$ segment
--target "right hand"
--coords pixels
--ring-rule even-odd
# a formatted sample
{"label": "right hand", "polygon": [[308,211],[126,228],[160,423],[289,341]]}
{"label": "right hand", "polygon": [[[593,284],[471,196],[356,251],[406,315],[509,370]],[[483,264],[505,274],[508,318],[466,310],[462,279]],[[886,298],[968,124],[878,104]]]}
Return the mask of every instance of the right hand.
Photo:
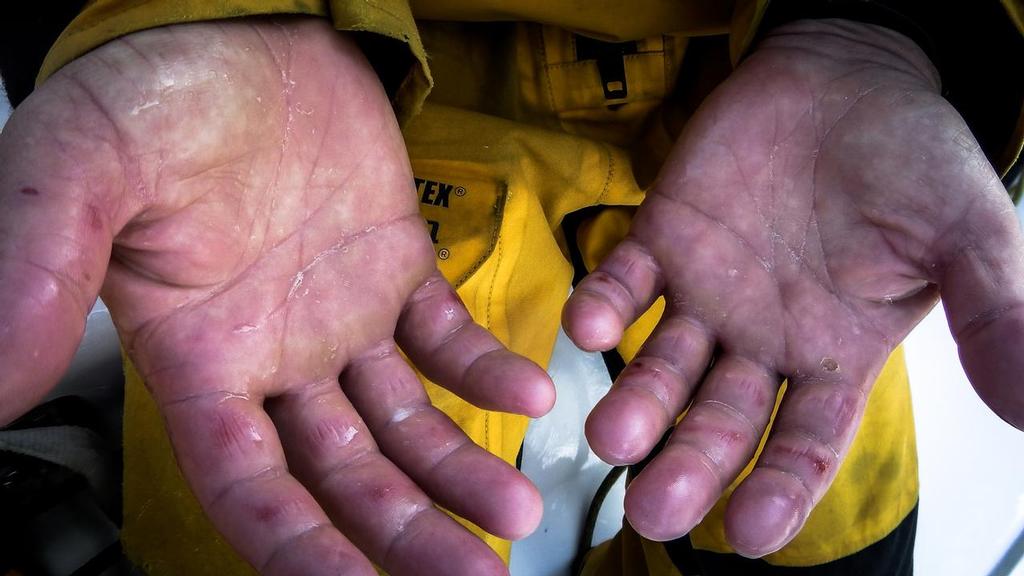
{"label": "right hand", "polygon": [[507,570],[491,550],[437,507],[434,502],[505,538],[522,538],[537,526],[542,510],[539,494],[525,477],[469,440],[430,400],[398,348],[428,377],[482,408],[540,416],[552,406],[555,392],[544,370],[507,350],[472,319],[440,272],[416,202],[406,151],[386,95],[355,43],[317,19],[180,25],[136,33],[106,44],[61,69],[16,110],[0,139],[0,369],[0,423],[7,423],[36,404],[68,367],[97,294],[102,293],[128,353],[163,414],[179,465],[209,518],[246,560],[265,574],[375,574],[366,557],[393,574],[499,574]]}

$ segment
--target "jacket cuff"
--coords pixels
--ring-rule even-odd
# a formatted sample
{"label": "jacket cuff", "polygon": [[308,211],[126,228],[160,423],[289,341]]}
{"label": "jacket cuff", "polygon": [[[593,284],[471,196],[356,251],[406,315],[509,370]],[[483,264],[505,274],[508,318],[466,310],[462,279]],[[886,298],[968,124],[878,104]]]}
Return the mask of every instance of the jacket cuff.
{"label": "jacket cuff", "polygon": [[407,0],[331,0],[330,4],[332,20],[336,29],[340,30],[371,33],[360,38],[360,44],[382,81],[391,98],[399,123],[403,125],[419,112],[433,85],[426,54]]}

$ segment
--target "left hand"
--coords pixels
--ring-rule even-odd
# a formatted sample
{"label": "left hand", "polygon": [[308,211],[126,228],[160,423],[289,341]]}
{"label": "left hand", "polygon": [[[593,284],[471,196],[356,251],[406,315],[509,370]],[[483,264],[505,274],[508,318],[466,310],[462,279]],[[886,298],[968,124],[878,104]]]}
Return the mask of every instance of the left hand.
{"label": "left hand", "polygon": [[567,333],[585,350],[606,350],[619,343],[623,330],[663,294],[667,310],[651,338],[589,417],[586,434],[595,452],[610,463],[635,463],[645,456],[688,405],[689,410],[662,451],[628,487],[626,517],[642,536],[661,541],[684,535],[698,523],[751,459],[769,421],[781,380],[787,377],[789,386],[758,464],[733,494],[726,511],[726,535],[737,552],[754,558],[778,550],[795,536],[831,483],[853,439],[873,383],[889,354],[942,295],[963,365],[978,394],[1000,416],[1018,428],[1024,427],[1024,356],[1017,349],[1024,336],[1024,241],[1007,193],[959,114],[939,94],[938,75],[921,50],[905,37],[880,27],[835,20],[796,22],[773,31],[741,66],[708,98],[690,122],[636,216],[630,234],[575,291],[563,314]]}
{"label": "left hand", "polygon": [[86,315],[101,288],[122,342],[161,414],[178,464],[208,518],[240,555],[264,575],[375,575],[371,561],[391,574],[507,575],[507,568],[493,550],[439,508],[445,507],[502,538],[521,538],[537,527],[543,510],[540,495],[523,474],[477,445],[431,403],[409,361],[434,381],[483,408],[540,416],[552,406],[555,391],[542,368],[510,352],[471,317],[452,287],[440,274],[412,185],[413,177],[396,118],[378,77],[353,38],[318,17],[277,17],[183,24],[138,31],[107,43],[60,69],[19,106],[0,139],[0,426],[29,409],[57,381],[78,345]]}

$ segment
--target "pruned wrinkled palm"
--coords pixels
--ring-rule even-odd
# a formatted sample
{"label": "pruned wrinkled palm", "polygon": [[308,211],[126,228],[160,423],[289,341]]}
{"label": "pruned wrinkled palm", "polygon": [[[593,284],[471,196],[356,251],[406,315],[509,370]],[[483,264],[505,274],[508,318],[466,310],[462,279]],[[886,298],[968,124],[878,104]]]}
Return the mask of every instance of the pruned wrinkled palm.
{"label": "pruned wrinkled palm", "polygon": [[502,537],[523,537],[539,523],[540,495],[524,476],[474,444],[432,405],[398,347],[429,377],[482,407],[534,415],[545,413],[554,399],[549,379],[536,365],[511,353],[472,320],[449,284],[440,276],[414,194],[408,160],[387,96],[355,45],[320,20],[183,25],[138,33],[105,45],[61,70],[18,108],[0,139],[0,329],[4,334],[1,420],[8,421],[36,403],[66,368],[83,328],[85,315],[101,288],[123,343],[162,411],[180,466],[210,518],[242,556],[266,574],[374,574],[366,557],[395,574],[500,574],[507,570],[488,547],[433,505],[435,501]]}
{"label": "pruned wrinkled palm", "polygon": [[568,333],[585,349],[606,349],[616,344],[624,328],[663,294],[668,308],[657,330],[588,419],[587,435],[596,452],[611,463],[632,463],[644,458],[685,407],[690,408],[662,451],[628,488],[626,516],[641,534],[661,541],[683,535],[698,522],[749,461],[767,425],[781,380],[788,377],[789,387],[758,465],[732,496],[726,515],[726,534],[737,552],[756,557],[777,550],[795,535],[832,480],[852,440],[874,379],[891,351],[942,295],[965,369],[978,392],[993,410],[1018,428],[1024,426],[1023,355],[1017,350],[1024,334],[1024,246],[1008,195],[960,116],[939,94],[938,76],[920,49],[896,33],[863,24],[826,21],[795,23],[772,33],[704,103],[688,126],[637,215],[628,238],[577,288],[564,313]]}

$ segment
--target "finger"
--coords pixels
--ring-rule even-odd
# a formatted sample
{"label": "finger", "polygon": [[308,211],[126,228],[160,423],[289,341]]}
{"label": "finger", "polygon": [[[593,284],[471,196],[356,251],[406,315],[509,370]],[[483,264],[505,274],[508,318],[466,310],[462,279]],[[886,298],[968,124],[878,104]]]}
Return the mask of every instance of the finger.
{"label": "finger", "polygon": [[332,526],[328,523],[309,530],[294,538],[290,544],[280,547],[259,572],[265,576],[285,576],[315,574],[325,574],[345,576],[354,575],[376,576],[378,572],[371,567],[360,552]]}
{"label": "finger", "polygon": [[753,456],[770,418],[780,381],[777,375],[758,364],[740,357],[726,355],[718,359],[702,385],[692,405],[662,450],[629,485],[625,502],[626,516],[636,531],[648,539],[663,541],[677,538],[689,532],[707,514],[729,484],[737,477]]}
{"label": "finger", "polygon": [[800,376],[791,378],[768,439],[751,474],[739,485],[732,495],[726,509],[725,526],[727,539],[739,554],[750,557],[759,557],[776,551],[795,537],[811,512],[827,490],[850,446],[866,405],[866,379],[838,377],[834,379],[819,377]]}
{"label": "finger", "polygon": [[993,186],[958,222],[955,231],[945,235],[939,247],[940,273],[938,281],[950,328],[959,349],[960,358],[968,377],[978,394],[993,411],[1013,426],[1024,430],[1024,389],[1019,378],[1024,371],[1024,354],[1019,353],[1019,343],[1024,341],[1024,239],[1012,205],[996,179]]}
{"label": "finger", "polygon": [[608,350],[616,346],[621,339],[623,331],[651,306],[663,289],[663,278],[657,262],[642,244],[628,237],[620,243],[603,262],[576,287],[563,310],[563,325],[567,334],[579,348],[590,351]]}
{"label": "finger", "polygon": [[[5,344],[0,348],[0,366],[4,374],[0,388],[0,425],[6,424],[37,403],[58,380],[68,367],[84,329],[85,321],[103,281],[114,232],[120,224],[112,202],[120,180],[106,172],[117,163],[104,156],[110,145],[101,145],[103,133],[96,127],[84,126],[69,111],[84,112],[77,105],[87,106],[88,102],[47,102],[45,96],[35,95],[21,105],[0,134],[0,287],[0,330]],[[79,90],[68,95],[70,101],[81,95]],[[90,134],[86,147],[81,134]]]}
{"label": "finger", "polygon": [[[162,406],[169,434],[180,466],[207,515],[236,551],[264,574],[283,574],[376,574],[371,565],[354,546],[332,527],[326,515],[307,490],[290,474],[272,422],[257,401],[235,394],[213,393],[171,402]],[[311,565],[307,558],[319,554],[325,561]]]}
{"label": "finger", "polygon": [[419,380],[394,347],[390,345],[369,355],[346,370],[343,380],[345,393],[366,421],[383,453],[406,473],[439,504],[494,534],[507,539],[521,539],[535,530],[541,519],[543,507],[540,495],[527,478],[513,467],[475,444],[450,418],[432,405]]}
{"label": "finger", "polygon": [[323,505],[333,523],[373,561],[390,574],[504,574],[504,564],[485,544],[433,505],[430,499],[394,464],[380,453],[365,424],[342,393],[336,382],[325,381],[274,399],[271,409],[289,457],[289,465]]}
{"label": "finger", "polygon": [[475,323],[451,285],[438,272],[413,293],[400,317],[396,331],[396,339],[402,349],[426,377],[480,408],[540,417],[552,408],[555,397],[554,386],[545,371],[529,360],[509,351],[487,330]]}
{"label": "finger", "polygon": [[646,456],[687,405],[694,389],[709,364],[715,341],[702,325],[694,320],[680,316],[665,318],[636,357],[623,371],[607,395],[599,401],[588,417],[586,427],[588,442],[596,454],[605,461],[617,465],[637,463]]}

